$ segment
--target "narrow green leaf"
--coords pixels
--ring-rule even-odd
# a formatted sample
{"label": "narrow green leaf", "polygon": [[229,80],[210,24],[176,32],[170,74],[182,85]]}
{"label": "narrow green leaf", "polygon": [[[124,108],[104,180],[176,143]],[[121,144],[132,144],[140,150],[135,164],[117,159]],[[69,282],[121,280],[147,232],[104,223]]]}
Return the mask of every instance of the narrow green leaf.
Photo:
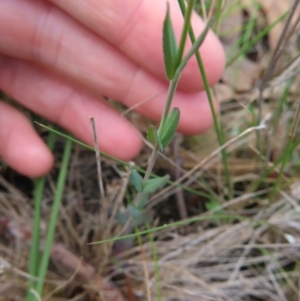
{"label": "narrow green leaf", "polygon": [[130,176],[129,180],[130,184],[134,186],[134,187],[137,192],[141,192],[143,187],[142,188],[143,179],[139,173],[135,170],[132,170],[130,174]]}
{"label": "narrow green leaf", "polygon": [[51,254],[52,246],[54,239],[55,231],[59,213],[60,205],[62,201],[64,189],[66,184],[67,173],[70,160],[71,153],[72,147],[72,141],[66,140],[62,161],[58,177],[55,194],[52,207],[51,212],[50,218],[48,226],[47,233],[44,245],[44,251],[39,266],[39,270],[37,276],[39,280],[36,285],[36,291],[38,296],[42,296],[46,275],[48,269],[49,261]]}
{"label": "narrow green leaf", "polygon": [[165,149],[169,144],[173,138],[174,136],[179,123],[180,117],[180,112],[178,108],[174,108],[171,112],[167,118],[163,129],[162,130],[160,135],[159,138],[161,142],[163,149]]}
{"label": "narrow green leaf", "polygon": [[167,176],[157,178],[149,179],[144,185],[143,193],[153,193],[167,184],[169,180],[169,175],[165,175]]}
{"label": "narrow green leaf", "polygon": [[166,16],[164,21],[163,32],[163,46],[164,60],[166,75],[169,80],[173,79],[175,73],[176,65],[177,48],[175,36],[171,20],[170,14],[169,3],[167,3],[167,11]]}

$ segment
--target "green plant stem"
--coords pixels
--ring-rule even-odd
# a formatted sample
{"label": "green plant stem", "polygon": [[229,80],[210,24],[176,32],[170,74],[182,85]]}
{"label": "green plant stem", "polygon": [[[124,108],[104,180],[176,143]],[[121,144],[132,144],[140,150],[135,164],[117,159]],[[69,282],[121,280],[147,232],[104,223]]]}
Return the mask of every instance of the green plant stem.
{"label": "green plant stem", "polygon": [[[45,184],[46,177],[45,176],[35,179],[34,188],[34,220],[33,225],[31,246],[30,250],[29,263],[29,274],[33,277],[37,277],[39,260],[40,236],[40,230],[41,210],[42,200]],[[28,287],[27,294],[27,301],[36,301],[36,298],[30,293],[30,289],[32,289],[36,286],[36,282],[34,280],[30,280]],[[54,132],[50,132],[48,140],[48,148],[52,151],[54,147],[56,135]]]}
{"label": "green plant stem", "polygon": [[[163,129],[164,129],[167,118],[169,114],[172,103],[173,98],[180,78],[180,73],[184,66],[183,67],[181,63],[181,70],[179,66],[177,70],[176,69],[175,77],[169,82],[169,86],[166,100],[163,113],[162,116],[158,130],[158,136]],[[145,184],[151,175],[158,153],[158,148],[154,147],[151,155],[149,159],[149,161],[146,172],[143,179],[143,183]],[[143,197],[143,192],[139,192],[136,197],[134,202],[135,204],[139,204]]]}
{"label": "green plant stem", "polygon": [[53,204],[49,223],[48,230],[45,243],[43,256],[41,262],[38,275],[39,280],[36,287],[36,290],[39,296],[42,296],[43,288],[46,274],[48,267],[54,236],[56,226],[61,202],[65,185],[66,178],[67,174],[68,164],[69,164],[72,146],[72,142],[69,140],[67,140],[65,146],[62,163],[60,170]]}
{"label": "green plant stem", "polygon": [[[152,151],[151,155],[149,159],[147,169],[144,175],[143,182],[144,186],[150,177],[151,176],[154,165],[155,164],[158,153],[158,149],[154,147]],[[136,196],[134,201],[132,202],[139,208],[144,195],[144,191],[140,191]]]}
{"label": "green plant stem", "polygon": [[[158,130],[158,135],[160,131],[163,131],[171,106],[174,95],[175,94],[177,85],[178,85],[179,77],[175,77],[174,79],[169,82],[169,86],[166,100],[160,124]],[[149,160],[148,164],[147,169],[144,175],[143,182],[145,184],[151,175],[158,153],[158,148],[154,147],[150,157]],[[137,195],[133,203],[139,205],[142,199],[144,194],[141,190]]]}
{"label": "green plant stem", "polygon": [[146,172],[144,176],[143,183],[144,181],[144,185],[150,177],[151,176],[154,165],[155,164],[158,153],[158,149],[154,148],[149,159],[149,161]]}
{"label": "green plant stem", "polygon": [[[69,135],[63,133],[50,127],[35,121],[36,124],[47,130],[56,134],[61,137],[71,141],[81,146],[94,152],[95,151],[94,147],[92,147],[80,141]],[[124,166],[129,166],[129,163],[121,160],[106,153],[100,151],[101,156],[105,156],[104,157],[114,161],[115,162]]]}
{"label": "green plant stem", "polygon": [[[207,95],[209,102],[210,107],[213,118],[215,130],[217,135],[219,146],[222,146],[224,143],[224,135],[222,127],[219,125],[219,121],[215,110],[210,88],[206,74],[202,59],[199,50],[195,52],[200,72]],[[222,158],[225,172],[226,182],[228,189],[228,196],[230,200],[233,196],[233,190],[231,182],[230,174],[229,170],[227,153],[224,148],[221,152]],[[184,0],[178,0],[181,10],[183,15],[185,15],[185,9],[186,11]],[[195,35],[193,29],[190,27],[189,33],[191,41],[194,45],[195,39]]]}
{"label": "green plant stem", "polygon": [[[158,130],[158,136],[163,129],[164,129],[167,118],[169,114],[172,102],[180,77],[182,71],[186,65],[188,61],[197,50],[203,42],[207,33],[209,29],[209,25],[208,23],[205,29],[197,40],[193,41],[193,45],[187,54],[182,60],[179,65],[176,71],[173,79],[169,82],[169,86],[166,100],[160,124]],[[149,178],[152,172],[158,153],[158,149],[154,148],[152,152],[146,172],[144,178],[143,182],[145,183]],[[142,197],[142,192],[136,197],[137,203]]]}
{"label": "green plant stem", "polygon": [[280,167],[279,172],[276,178],[271,195],[270,194],[269,202],[271,202],[273,201],[276,194],[279,189],[280,185],[280,181],[282,180],[282,176],[285,168],[292,154],[293,148],[293,142],[290,138],[287,144],[286,149],[283,155],[282,162]]}
{"label": "green plant stem", "polygon": [[254,16],[251,16],[251,18],[247,23],[246,27],[245,28],[245,32],[241,38],[241,47],[243,48],[248,44],[252,33],[253,33],[255,26],[256,21],[258,16],[259,8],[257,4],[256,6],[254,2],[254,7],[253,12],[254,10]]}
{"label": "green plant stem", "polygon": [[[30,275],[35,278],[37,277],[37,273],[39,260],[40,234],[41,207],[42,198],[45,184],[46,176],[45,176],[35,179],[34,184],[34,217],[32,234],[32,238],[30,250],[29,261],[29,268],[28,270]],[[29,282],[27,290],[27,301],[36,301],[35,296],[30,292],[36,285],[36,281],[32,279]]]}
{"label": "green plant stem", "polygon": [[281,180],[284,170],[292,155],[294,147],[294,140],[296,132],[297,127],[298,127],[300,115],[300,102],[297,107],[296,114],[295,112],[294,118],[289,135],[288,141],[283,155],[283,159],[280,168],[278,176],[277,174],[276,183],[275,181],[273,192],[270,198],[272,200],[279,189],[280,180]]}
{"label": "green plant stem", "polygon": [[192,47],[190,49],[186,55],[182,60],[180,64],[177,69],[174,77],[177,78],[179,78],[182,72],[188,61],[194,54],[198,52],[198,49],[202,44],[209,30],[212,23],[212,20],[210,20],[207,24],[200,36],[197,39],[197,40],[194,39]]}
{"label": "green plant stem", "polygon": [[190,23],[191,17],[195,3],[195,0],[189,0],[188,3],[187,7],[186,12],[184,15],[184,25],[182,31],[179,45],[178,50],[177,59],[176,57],[176,62],[175,66],[177,67],[180,65],[183,55],[187,37],[188,36],[188,32],[190,27]]}
{"label": "green plant stem", "polygon": [[[161,301],[162,299],[161,280],[160,274],[160,270],[157,253],[154,239],[152,233],[149,231],[148,235],[150,242],[153,259],[154,262],[155,276],[157,291],[157,300]],[[146,225],[147,230],[152,230],[148,222]]]}
{"label": "green plant stem", "polygon": [[170,109],[172,102],[180,77],[181,74],[188,61],[195,53],[195,52],[198,53],[197,49],[200,47],[204,40],[209,29],[211,23],[209,22],[206,27],[196,41],[194,38],[193,44],[191,48],[182,60],[176,70],[174,78],[169,82],[169,86],[165,105],[160,124],[158,130],[158,136],[162,130],[163,131]]}
{"label": "green plant stem", "polygon": [[165,224],[161,226],[155,227],[145,230],[141,231],[140,230],[138,234],[135,233],[112,238],[95,242],[89,243],[89,245],[93,245],[106,243],[110,243],[115,241],[119,241],[124,239],[133,238],[137,237],[138,235],[142,235],[156,232],[185,225],[196,222],[203,221],[223,220],[234,219],[232,220],[242,221],[246,220],[256,222],[254,223],[259,223],[266,224],[266,221],[262,219],[263,220],[256,219],[252,219],[248,217],[242,216],[235,214],[225,214],[211,213],[213,214],[202,216],[198,216],[191,218],[183,220],[178,221],[173,223]]}
{"label": "green plant stem", "polygon": [[174,95],[176,91],[177,86],[179,81],[179,77],[175,75],[174,79],[169,82],[169,86],[166,100],[163,113],[162,116],[158,130],[158,136],[162,130],[163,132],[164,125],[165,127],[166,120],[170,111],[171,106]]}
{"label": "green plant stem", "polygon": [[216,16],[215,31],[217,33],[219,32],[220,22],[222,10],[223,2],[223,0],[218,0],[216,12]]}

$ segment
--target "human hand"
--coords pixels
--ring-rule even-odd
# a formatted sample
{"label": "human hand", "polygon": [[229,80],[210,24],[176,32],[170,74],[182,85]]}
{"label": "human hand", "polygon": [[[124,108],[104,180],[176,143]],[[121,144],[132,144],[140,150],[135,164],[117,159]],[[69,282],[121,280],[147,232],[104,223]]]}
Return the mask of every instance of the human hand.
{"label": "human hand", "polygon": [[[15,99],[25,107],[60,125],[86,143],[92,144],[92,138],[89,117],[94,116],[101,150],[124,160],[130,159],[137,155],[142,145],[140,134],[131,124],[112,109],[100,95],[110,97],[130,107],[142,102],[136,111],[159,122],[163,108],[168,86],[165,78],[162,48],[162,28],[166,10],[166,1],[158,0],[63,0],[2,0],[0,8],[0,89]],[[33,177],[39,176],[49,171],[53,162],[52,155],[24,115],[4,102],[0,102],[0,156],[13,168],[23,174]],[[172,105],[180,108],[181,116],[179,131],[186,134],[194,134],[202,132],[212,124],[212,118],[197,65],[196,60],[192,57],[183,73]],[[217,38],[210,31],[201,47],[201,52],[210,85],[217,82],[223,72],[225,60],[223,50]],[[172,20],[177,38],[180,36],[183,20],[176,0],[169,0]],[[200,34],[205,25],[195,14],[191,20],[196,35]]]}

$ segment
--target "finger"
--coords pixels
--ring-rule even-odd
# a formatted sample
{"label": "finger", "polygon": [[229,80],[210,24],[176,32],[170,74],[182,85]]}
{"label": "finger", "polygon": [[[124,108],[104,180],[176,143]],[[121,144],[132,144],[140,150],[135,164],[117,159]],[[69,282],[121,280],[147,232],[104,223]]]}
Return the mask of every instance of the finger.
{"label": "finger", "polygon": [[17,110],[0,101],[0,156],[7,164],[20,173],[32,177],[37,177],[49,171],[53,162],[53,158],[51,153],[37,134],[27,118]]}
{"label": "finger", "polygon": [[[89,118],[92,116],[95,118],[96,128],[99,144],[99,148],[106,153],[124,160],[129,160],[136,156],[139,152],[142,145],[140,133],[126,120],[122,117],[106,103],[98,99],[81,89],[54,75],[46,70],[15,59],[7,58],[2,57],[0,61],[0,88],[17,100],[26,107],[69,130],[81,140],[91,145],[93,144],[91,127]],[[23,132],[20,128],[20,136]]]}
{"label": "finger", "polygon": [[[123,133],[132,132],[132,128],[130,125],[121,123],[119,127],[113,126],[105,130],[104,124],[114,124],[118,125],[119,116],[104,103],[84,93],[73,84],[57,78],[44,69],[33,66],[27,63],[12,59],[4,58],[0,62],[0,87],[8,93],[20,101],[23,105],[57,123],[69,130],[85,141],[87,141],[87,133],[90,133],[90,126],[87,122],[90,116],[96,113],[101,116],[101,120],[105,119],[106,121],[99,131],[105,134],[105,138],[101,144],[100,148],[104,151],[120,158],[128,159],[137,154],[136,145],[136,132],[126,139]],[[204,131],[212,125],[212,119],[210,108],[204,92],[187,94],[179,91],[173,101],[173,106],[180,107],[181,117],[179,127],[179,131],[185,134],[195,134]],[[164,85],[158,82],[156,88],[157,94],[153,97],[148,97],[153,95],[152,87],[145,84],[151,80],[150,75],[140,70],[135,79],[135,87],[143,87],[138,89],[133,89],[128,92],[126,97],[123,99],[123,103],[129,107],[135,105],[135,99],[148,100],[136,109],[136,110],[151,118],[159,122],[167,93]],[[124,140],[122,149],[115,149],[110,141],[121,135]],[[122,154],[125,146],[124,154],[131,154],[124,157]]]}
{"label": "finger", "polygon": [[[157,0],[143,0],[137,1],[125,0],[121,1],[113,0],[77,0],[79,1],[67,0],[63,1],[57,0],[48,0],[62,9],[108,41],[122,52],[133,61],[147,70],[163,81],[165,78],[163,63],[162,44],[162,34],[163,22],[166,12],[166,5],[167,1]],[[223,49],[217,37],[210,31],[207,36],[204,43],[201,48],[201,53],[207,75],[211,85],[218,81],[224,69],[225,58]],[[186,91],[195,91],[203,88],[202,82],[195,58],[191,59],[183,73],[179,85],[179,89]],[[177,0],[169,0],[170,5],[171,17],[177,41],[179,41],[183,25],[183,18]],[[199,36],[205,26],[204,22],[194,13],[191,21],[196,36]],[[191,45],[188,39],[187,50]]]}
{"label": "finger", "polygon": [[[128,87],[128,82],[132,81],[138,68],[136,64],[132,63],[128,58],[102,39],[77,23],[59,10],[45,2],[33,0],[3,0],[1,4],[0,19],[0,51],[6,54],[37,61],[57,69],[85,83],[97,86],[101,83],[109,88],[116,82],[120,82],[122,87]],[[209,79],[214,81],[220,77],[220,66],[225,65],[220,62],[221,52],[216,39],[214,43],[209,38],[204,49],[209,53],[205,62],[209,59],[214,64],[208,64],[207,69]],[[164,74],[162,60],[160,35],[150,40],[151,48],[156,49],[158,56],[153,53],[153,57],[146,54],[145,60],[150,65],[154,64],[154,69],[159,69],[161,74]],[[184,86],[188,87],[195,79],[199,89],[199,74],[195,63],[193,68],[187,69],[188,77]],[[132,57],[139,56],[133,48],[126,51],[132,53]],[[139,40],[135,42],[131,40],[130,45],[140,45]],[[214,57],[214,52],[220,53]],[[146,52],[147,47],[142,52]],[[22,19],[22,27],[20,22]]]}
{"label": "finger", "polygon": [[[59,10],[45,2],[32,0],[2,0],[0,14],[0,53],[30,61],[40,63],[65,75],[98,92],[115,99],[121,99],[126,93],[131,86],[138,69],[136,65],[129,61],[119,52],[114,48],[91,32],[75,22]],[[23,20],[21,26],[19,20]]]}
{"label": "finger", "polygon": [[[120,101],[129,106],[134,105],[138,102],[152,98],[149,102],[139,107],[140,112],[156,120],[160,118],[167,92],[167,86],[126,59],[120,52],[93,34],[69,19],[62,13],[54,9],[44,11],[46,3],[42,2],[14,0],[3,0],[1,10],[5,6],[8,15],[15,11],[16,20],[7,18],[8,27],[0,28],[0,48],[7,53],[44,63],[49,67],[53,67],[64,74],[99,93]],[[205,95],[201,93],[182,93],[175,94],[174,103],[180,108],[182,117],[179,128],[183,133],[192,134],[199,133],[211,125],[212,121]],[[23,21],[22,31],[17,24],[19,18]],[[13,4],[24,5],[22,10],[18,7],[14,7]],[[1,22],[5,19],[4,15],[0,17]],[[64,29],[63,34],[59,29]],[[41,20],[46,20],[43,24]]]}

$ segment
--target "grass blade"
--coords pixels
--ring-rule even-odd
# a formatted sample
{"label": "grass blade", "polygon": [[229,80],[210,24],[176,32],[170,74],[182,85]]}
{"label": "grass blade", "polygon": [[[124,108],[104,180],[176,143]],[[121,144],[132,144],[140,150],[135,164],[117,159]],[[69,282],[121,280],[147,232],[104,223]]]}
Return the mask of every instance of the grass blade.
{"label": "grass blade", "polygon": [[[40,236],[40,230],[41,210],[41,206],[46,177],[45,176],[35,179],[34,190],[34,218],[32,235],[32,239],[30,252],[29,263],[29,274],[34,277],[37,277],[39,261]],[[36,285],[35,281],[31,280],[28,287],[27,298],[28,301],[35,301],[36,297],[30,293],[30,289],[33,289]],[[48,146],[51,151],[53,150],[55,142],[56,134],[52,132],[50,132],[48,140]]]}
{"label": "grass blade", "polygon": [[58,215],[63,194],[67,173],[71,152],[72,146],[72,142],[69,140],[67,140],[65,146],[62,162],[61,168],[59,174],[56,190],[49,223],[48,230],[45,243],[44,251],[40,266],[38,275],[39,281],[36,286],[36,290],[39,296],[42,296],[43,288],[46,274],[48,267],[51,251]]}
{"label": "grass blade", "polygon": [[[222,126],[220,126],[216,111],[214,105],[211,93],[210,88],[206,74],[201,56],[198,50],[195,53],[198,65],[209,102],[210,107],[213,118],[215,130],[217,135],[218,142],[220,147],[225,143],[224,134]],[[228,159],[227,153],[225,149],[222,149],[221,154],[225,172],[226,182],[228,190],[228,198],[231,199],[233,195],[233,191],[230,174],[229,170]],[[186,8],[185,5],[184,0],[178,0],[182,14],[185,15]],[[192,43],[194,43],[196,39],[193,29],[190,27],[189,33]]]}

